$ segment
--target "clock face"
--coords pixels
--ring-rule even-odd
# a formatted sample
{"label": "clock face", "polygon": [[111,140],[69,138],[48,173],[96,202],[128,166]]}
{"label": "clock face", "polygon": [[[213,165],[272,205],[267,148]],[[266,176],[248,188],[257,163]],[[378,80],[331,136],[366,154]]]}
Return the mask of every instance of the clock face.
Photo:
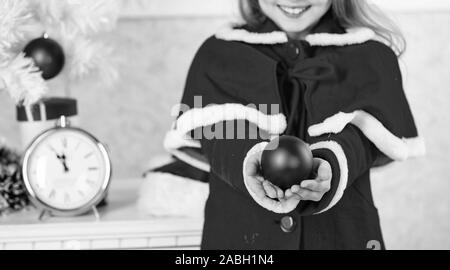
{"label": "clock face", "polygon": [[44,205],[53,209],[64,211],[76,210],[87,206],[95,200],[105,189],[109,181],[110,171],[110,167],[109,160],[103,147],[94,139],[80,130],[69,128],[60,128],[43,134],[30,148],[25,158],[24,167],[26,163],[26,185],[31,192],[34,198]]}

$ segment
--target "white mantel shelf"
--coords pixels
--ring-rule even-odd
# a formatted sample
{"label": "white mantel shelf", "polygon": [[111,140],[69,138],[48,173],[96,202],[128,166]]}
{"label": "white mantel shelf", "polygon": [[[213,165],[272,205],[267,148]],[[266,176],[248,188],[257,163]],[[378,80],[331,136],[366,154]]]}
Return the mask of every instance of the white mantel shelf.
{"label": "white mantel shelf", "polygon": [[0,250],[13,249],[199,249],[203,220],[191,218],[159,217],[150,217],[140,214],[135,203],[140,179],[113,181],[108,197],[108,205],[99,210],[101,218],[98,222],[92,214],[72,218],[46,217],[43,221],[39,221],[38,217],[40,213],[36,210],[26,211],[6,216],[0,218]]}

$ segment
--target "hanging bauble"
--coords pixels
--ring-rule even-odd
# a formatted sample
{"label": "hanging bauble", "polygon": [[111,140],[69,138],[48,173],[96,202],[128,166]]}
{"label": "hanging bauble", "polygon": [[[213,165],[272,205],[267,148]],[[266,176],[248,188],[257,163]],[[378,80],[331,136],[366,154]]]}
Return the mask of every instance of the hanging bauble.
{"label": "hanging bauble", "polygon": [[35,64],[42,72],[42,77],[46,80],[52,79],[60,73],[63,68],[65,61],[64,51],[60,45],[54,40],[46,36],[32,40],[25,48],[24,52],[26,56],[32,58]]}

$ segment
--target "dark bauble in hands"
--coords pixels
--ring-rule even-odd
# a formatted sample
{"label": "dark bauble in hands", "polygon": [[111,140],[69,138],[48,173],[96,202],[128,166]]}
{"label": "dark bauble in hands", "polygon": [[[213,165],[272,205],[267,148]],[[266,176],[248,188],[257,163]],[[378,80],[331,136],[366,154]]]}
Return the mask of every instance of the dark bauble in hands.
{"label": "dark bauble in hands", "polygon": [[29,57],[33,59],[35,64],[42,72],[42,76],[46,81],[55,77],[60,73],[63,68],[65,62],[65,58],[63,50],[61,46],[57,42],[49,38],[44,37],[32,40],[24,49],[25,56]]}
{"label": "dark bauble in hands", "polygon": [[282,136],[273,140],[267,145],[262,154],[261,165],[262,175],[269,181],[280,188],[286,190],[290,188],[294,185],[300,184],[302,180],[310,179],[313,168],[313,157],[309,145],[300,139],[292,136]]}

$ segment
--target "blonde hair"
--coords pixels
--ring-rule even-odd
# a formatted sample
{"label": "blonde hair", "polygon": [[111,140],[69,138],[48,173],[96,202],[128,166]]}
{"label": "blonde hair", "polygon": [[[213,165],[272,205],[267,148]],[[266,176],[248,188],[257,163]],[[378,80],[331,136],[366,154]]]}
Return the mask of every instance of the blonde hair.
{"label": "blonde hair", "polygon": [[[334,17],[342,27],[346,28],[359,27],[366,27],[371,29],[376,33],[379,38],[387,44],[399,55],[403,54],[406,48],[406,42],[404,37],[399,29],[394,22],[390,19],[378,8],[374,5],[368,3],[367,0],[332,0],[332,4],[331,9]],[[266,17],[260,9],[258,0],[240,0],[239,5],[242,17],[249,25],[254,26],[264,21]]]}

